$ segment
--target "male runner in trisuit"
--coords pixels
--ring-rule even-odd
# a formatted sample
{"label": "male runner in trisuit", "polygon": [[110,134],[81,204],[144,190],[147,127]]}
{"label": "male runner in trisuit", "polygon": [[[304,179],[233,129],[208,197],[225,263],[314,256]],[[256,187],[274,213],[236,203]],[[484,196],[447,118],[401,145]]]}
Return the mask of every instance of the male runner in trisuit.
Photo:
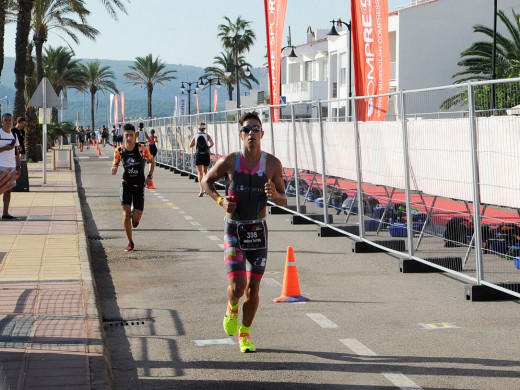
{"label": "male runner in trisuit", "polygon": [[[122,162],[124,169],[120,192],[120,197],[123,214],[123,225],[129,242],[125,250],[131,252],[134,248],[134,244],[132,234],[132,229],[137,227],[141,218],[144,207],[144,192],[145,186],[151,186],[155,163],[154,159],[146,146],[136,144],[136,138],[135,127],[130,124],[125,124],[123,130],[123,136],[124,140],[123,145],[117,147],[114,152],[114,157],[112,171],[113,176],[117,173],[119,163]],[[145,180],[144,168],[147,160],[151,164],[149,172]],[[131,207],[133,203],[133,212]]]}
{"label": "male runner in trisuit", "polygon": [[[259,290],[267,259],[267,228],[265,222],[267,199],[271,198],[277,205],[284,205],[286,201],[281,162],[274,156],[261,150],[261,139],[264,135],[260,119],[255,111],[244,114],[240,119],[241,130],[242,150],[225,156],[218,161],[202,180],[203,189],[211,197],[226,211],[226,219],[224,242],[224,259],[229,280],[227,309],[223,322],[225,332],[231,336],[239,332],[239,347],[242,352],[253,352],[257,349],[250,339],[249,333],[259,302]],[[230,182],[227,194],[224,198],[217,193],[214,183],[225,175]],[[242,325],[238,331],[239,300],[245,293],[245,298],[242,308],[243,312]]]}

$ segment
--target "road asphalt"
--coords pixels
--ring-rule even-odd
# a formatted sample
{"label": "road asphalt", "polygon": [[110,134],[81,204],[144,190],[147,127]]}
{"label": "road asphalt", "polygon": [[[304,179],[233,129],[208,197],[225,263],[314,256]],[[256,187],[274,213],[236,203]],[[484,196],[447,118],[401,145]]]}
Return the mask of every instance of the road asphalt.
{"label": "road asphalt", "polygon": [[[94,149],[75,155],[76,176],[68,172],[49,172],[50,185],[38,185],[38,165],[32,166],[31,192],[13,194],[12,214],[31,217],[27,221],[0,222],[0,252],[4,252],[0,270],[2,306],[0,357],[11,388],[220,389],[520,389],[520,370],[518,326],[520,320],[519,301],[471,302],[464,299],[464,282],[442,273],[408,274],[399,273],[399,259],[382,253],[352,253],[352,241],[345,237],[318,237],[315,225],[292,225],[289,215],[269,215],[269,256],[260,294],[260,306],[250,334],[258,352],[241,354],[235,337],[225,336],[221,323],[225,311],[227,279],[222,259],[223,211],[208,196],[198,198],[198,182],[158,167],[154,176],[156,190],[147,190],[143,219],[134,233],[135,251],[127,254],[119,201],[120,175],[110,175],[112,149],[107,146],[99,157]],[[281,295],[288,246],[293,246],[301,294],[311,299],[306,303],[276,303],[272,300]]]}

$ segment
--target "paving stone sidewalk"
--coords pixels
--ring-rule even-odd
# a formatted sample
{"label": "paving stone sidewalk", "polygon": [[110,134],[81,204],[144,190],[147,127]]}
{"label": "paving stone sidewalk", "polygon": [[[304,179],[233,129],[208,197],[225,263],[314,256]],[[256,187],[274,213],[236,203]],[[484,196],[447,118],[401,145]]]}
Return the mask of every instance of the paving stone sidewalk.
{"label": "paving stone sidewalk", "polygon": [[0,389],[5,379],[11,389],[108,389],[110,382],[103,353],[102,335],[89,263],[86,238],[74,170],[47,171],[47,183],[43,184],[42,163],[30,163],[29,168],[30,192],[12,193],[9,213],[19,218],[12,221],[0,221],[0,362],[4,370],[0,374]]}

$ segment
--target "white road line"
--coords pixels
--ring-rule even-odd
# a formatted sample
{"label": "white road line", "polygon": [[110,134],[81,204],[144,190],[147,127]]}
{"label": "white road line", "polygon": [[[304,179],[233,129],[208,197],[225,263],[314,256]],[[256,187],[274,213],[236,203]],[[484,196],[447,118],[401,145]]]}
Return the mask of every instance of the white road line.
{"label": "white road line", "polygon": [[111,157],[108,156],[99,156],[100,159],[107,159]]}
{"label": "white road line", "polygon": [[200,223],[199,222],[191,221],[190,224],[194,226],[200,226]]}
{"label": "white road line", "polygon": [[416,384],[404,375],[399,373],[382,373],[383,377],[384,375],[388,380],[401,389],[406,390],[422,390],[422,388]]}
{"label": "white road line", "polygon": [[194,218],[190,216],[186,215],[183,217],[188,220],[193,220]]}
{"label": "white road line", "polygon": [[209,238],[211,240],[215,241],[219,241],[222,239],[216,236],[207,236],[207,238]]}
{"label": "white road line", "polygon": [[224,249],[224,244],[218,244],[218,246],[222,249]]}
{"label": "white road line", "polygon": [[265,284],[272,287],[280,287],[281,285],[276,279],[272,278],[263,278],[262,280],[264,284]]}
{"label": "white road line", "polygon": [[202,233],[208,233],[209,231],[208,229],[204,228],[199,228],[198,230]]}
{"label": "white road line", "polygon": [[89,157],[86,157],[80,156],[79,159],[89,159]]}
{"label": "white road line", "polygon": [[158,196],[159,197],[163,195],[159,194],[161,193],[155,192],[155,190],[152,190],[154,191],[154,195]]}
{"label": "white road line", "polygon": [[318,313],[307,313],[308,318],[309,317],[319,325],[323,328],[338,328],[338,325],[337,325],[328,319],[323,315]]}
{"label": "white road line", "polygon": [[358,340],[354,339],[340,339],[339,341],[349,348],[351,350],[356,354],[362,356],[377,356],[377,354],[361,343]]}
{"label": "white road line", "polygon": [[162,199],[161,200],[161,201],[166,202],[170,202],[168,199],[164,198]]}

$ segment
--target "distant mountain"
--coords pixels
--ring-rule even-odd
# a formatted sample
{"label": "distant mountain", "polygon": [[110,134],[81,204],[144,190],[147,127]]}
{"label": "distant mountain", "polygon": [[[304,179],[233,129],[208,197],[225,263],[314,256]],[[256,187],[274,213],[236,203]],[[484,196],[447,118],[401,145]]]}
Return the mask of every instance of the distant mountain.
{"label": "distant mountain", "polygon": [[[173,116],[175,97],[180,94],[181,81],[197,81],[204,72],[204,68],[179,64],[167,64],[166,70],[175,70],[176,79],[163,85],[156,85],[153,92],[153,117]],[[102,66],[109,66],[114,73],[116,84],[120,92],[123,91],[125,96],[125,117],[147,117],[147,102],[146,89],[131,85],[123,74],[130,71],[129,66],[133,65],[133,61],[122,61],[101,59]],[[90,94],[84,95],[71,89],[68,93],[68,107],[63,114],[63,120],[75,122],[77,115],[81,124],[88,124],[90,120]],[[0,86],[0,106],[2,112],[8,110],[12,111],[15,92],[14,83],[15,79],[14,70],[15,59],[11,57],[5,57]],[[96,127],[108,123],[109,94],[97,93],[96,98]],[[209,88],[198,91],[200,112],[208,112],[209,102]],[[223,111],[227,98],[227,90],[224,85],[218,91],[218,109]],[[256,68],[251,70],[258,80],[260,79],[260,69]],[[192,113],[196,112],[195,100],[192,94]],[[6,101],[1,99],[7,97],[10,105],[6,105]],[[242,94],[247,91],[244,87],[240,87]],[[83,62],[93,61],[90,59],[79,59]],[[212,91],[216,88],[212,86]]]}

